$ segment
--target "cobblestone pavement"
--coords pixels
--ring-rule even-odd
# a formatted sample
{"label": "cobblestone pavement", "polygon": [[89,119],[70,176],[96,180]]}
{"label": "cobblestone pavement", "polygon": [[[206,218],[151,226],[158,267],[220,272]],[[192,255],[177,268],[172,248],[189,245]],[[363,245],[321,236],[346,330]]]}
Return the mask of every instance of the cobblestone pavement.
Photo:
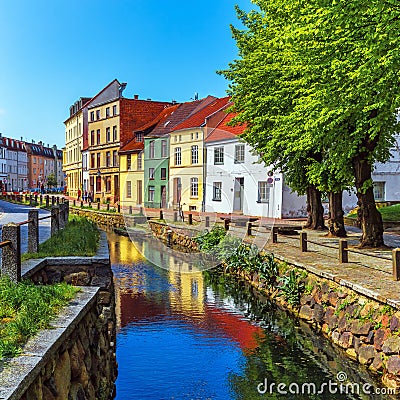
{"label": "cobblestone pavement", "polygon": [[[0,231],[2,226],[8,223],[14,222],[16,223],[24,221],[28,219],[28,211],[35,208],[28,206],[15,204],[0,200]],[[50,237],[50,218],[45,220],[39,221],[39,241],[40,243],[46,240]],[[27,252],[27,236],[28,232],[27,225],[21,225],[21,249],[22,253]],[[49,211],[41,209],[39,211],[39,218],[45,216],[50,215]]]}

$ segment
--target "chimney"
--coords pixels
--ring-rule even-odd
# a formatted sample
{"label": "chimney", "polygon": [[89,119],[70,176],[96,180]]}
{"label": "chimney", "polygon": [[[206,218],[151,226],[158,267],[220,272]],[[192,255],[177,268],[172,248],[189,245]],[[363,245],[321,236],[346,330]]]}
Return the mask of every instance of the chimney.
{"label": "chimney", "polygon": [[23,137],[21,135],[21,141],[23,141]]}
{"label": "chimney", "polygon": [[35,140],[32,139],[32,144],[35,144]]}
{"label": "chimney", "polygon": [[151,101],[151,98],[147,98],[147,101]]}
{"label": "chimney", "polygon": [[43,144],[41,140],[40,142],[39,140],[38,145],[42,145]]}
{"label": "chimney", "polygon": [[139,95],[137,94],[135,94],[134,97],[135,100],[138,100],[139,99]]}

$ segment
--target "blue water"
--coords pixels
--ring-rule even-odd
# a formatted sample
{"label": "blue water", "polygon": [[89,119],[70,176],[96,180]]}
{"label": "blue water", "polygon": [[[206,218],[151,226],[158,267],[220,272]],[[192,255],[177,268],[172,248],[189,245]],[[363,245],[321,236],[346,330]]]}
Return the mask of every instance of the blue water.
{"label": "blue water", "polygon": [[[158,248],[147,248],[146,239],[134,244],[127,238],[109,234],[111,260],[115,277],[118,329],[117,344],[118,377],[116,382],[117,400],[174,399],[219,399],[223,400],[282,399],[346,399],[389,398],[376,396],[334,393],[312,394],[260,394],[257,389],[260,382],[282,382],[286,384],[312,382],[318,387],[329,380],[335,380],[338,372],[345,372],[349,382],[360,383],[369,382],[375,386],[380,386],[378,379],[357,364],[351,361],[325,339],[307,326],[292,318],[242,283],[211,273],[186,273],[183,266],[181,271],[171,271],[150,264],[141,254],[163,250]],[[184,265],[180,256],[175,260],[167,260],[164,255],[165,262],[172,265]]]}

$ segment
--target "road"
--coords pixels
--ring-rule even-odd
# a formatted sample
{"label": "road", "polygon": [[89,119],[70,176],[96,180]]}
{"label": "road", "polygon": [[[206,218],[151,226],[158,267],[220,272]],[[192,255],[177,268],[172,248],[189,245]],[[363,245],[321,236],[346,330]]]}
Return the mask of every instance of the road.
{"label": "road", "polygon": [[[19,205],[0,200],[0,231],[2,226],[8,223],[13,222],[17,223],[24,221],[28,219],[28,211],[35,208],[29,206]],[[46,240],[50,237],[50,219],[45,219],[47,220],[39,221],[39,241],[40,243]],[[27,252],[27,236],[28,232],[27,225],[21,225],[21,249],[22,253]],[[50,215],[49,211],[40,209],[39,212],[39,218],[45,216]]]}

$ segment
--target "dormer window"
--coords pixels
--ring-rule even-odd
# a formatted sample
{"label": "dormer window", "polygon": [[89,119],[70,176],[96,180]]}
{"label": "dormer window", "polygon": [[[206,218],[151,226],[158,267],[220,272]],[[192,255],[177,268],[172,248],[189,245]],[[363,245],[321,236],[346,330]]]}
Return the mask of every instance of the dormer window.
{"label": "dormer window", "polygon": [[139,132],[135,134],[135,141],[138,142],[143,142],[143,132]]}

